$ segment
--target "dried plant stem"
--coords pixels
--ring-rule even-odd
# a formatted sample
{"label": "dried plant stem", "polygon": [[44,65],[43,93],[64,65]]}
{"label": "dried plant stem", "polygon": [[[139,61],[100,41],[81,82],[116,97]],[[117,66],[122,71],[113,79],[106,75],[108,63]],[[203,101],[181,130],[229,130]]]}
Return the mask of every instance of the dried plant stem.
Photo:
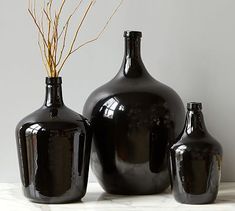
{"label": "dried plant stem", "polygon": [[72,51],[73,54],[75,52],[84,46],[95,41],[99,39],[104,32],[107,27],[112,19],[113,17],[116,13],[122,4],[124,0],[121,0],[120,4],[118,6],[114,11],[112,15],[110,17],[106,23],[103,28],[95,38],[89,40],[82,44]]}
{"label": "dried plant stem", "polygon": [[[58,10],[52,11],[55,6],[55,1],[51,0],[29,0],[28,7],[28,11],[34,22],[38,31],[38,43],[43,63],[49,77],[58,77],[65,64],[71,55],[77,51],[84,46],[99,39],[104,32],[113,17],[120,7],[124,0],[121,0],[119,5],[114,11],[102,29],[95,38],[89,40],[82,44],[77,47],[75,45],[82,27],[89,13],[97,0],[89,0],[77,27],[70,44],[68,47],[68,52],[64,55],[67,44],[68,33],[69,29],[70,22],[72,18],[79,9],[84,0],[79,0],[77,5],[72,12],[68,17],[66,21],[63,25],[62,30],[60,30],[60,20],[66,4],[69,1],[65,0],[60,0]],[[40,7],[40,19],[38,19],[38,8],[36,4],[40,1],[44,5]]]}
{"label": "dried plant stem", "polygon": [[80,0],[79,4],[77,6],[73,12],[69,17],[66,22],[66,23],[63,28],[61,32],[61,34],[60,34],[58,39],[60,39],[62,35],[64,35],[63,39],[63,43],[62,48],[60,52],[60,55],[57,63],[57,67],[60,63],[62,58],[66,43],[66,39],[68,31],[69,24],[71,19],[76,12],[79,8],[81,4],[83,1],[84,0]]}
{"label": "dried plant stem", "polygon": [[92,6],[95,1],[96,0],[91,0],[85,12],[79,25],[75,33],[75,35],[72,42],[69,52],[63,61],[60,67],[59,66],[58,74],[60,73],[65,63],[72,53],[73,51],[74,45],[77,39],[78,34],[83,24],[86,17],[87,17],[88,13]]}
{"label": "dried plant stem", "polygon": [[43,63],[47,72],[48,76],[50,74],[49,71],[49,70],[45,61],[44,58],[42,47],[40,41],[38,41],[39,49],[40,47],[40,52],[42,57]]}

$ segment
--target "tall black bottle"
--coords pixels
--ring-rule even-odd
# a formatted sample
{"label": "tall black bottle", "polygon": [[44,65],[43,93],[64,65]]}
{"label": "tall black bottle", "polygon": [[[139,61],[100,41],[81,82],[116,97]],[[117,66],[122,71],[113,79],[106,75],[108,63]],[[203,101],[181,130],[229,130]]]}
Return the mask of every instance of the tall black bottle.
{"label": "tall black bottle", "polygon": [[177,94],[170,88],[155,80],[147,71],[142,61],[140,52],[141,32],[128,31],[124,33],[125,41],[125,56],[120,71],[112,80],[93,92],[88,99],[84,107],[84,115],[91,121],[93,132],[93,143],[91,157],[91,166],[101,185],[107,192],[115,194],[151,194],[161,192],[170,185],[167,164],[167,155],[168,147],[174,139],[182,130],[184,123],[184,108],[181,100]]}
{"label": "tall black bottle", "polygon": [[171,156],[171,177],[174,196],[177,201],[188,204],[202,204],[214,202],[217,196],[220,180],[221,171],[222,149],[221,145],[208,133],[204,122],[203,115],[201,111],[202,107],[202,103],[188,103],[187,108],[188,109],[187,114],[186,121],[183,133],[178,142],[174,145],[172,147],[170,151]]}
{"label": "tall black bottle", "polygon": [[91,157],[91,166],[101,185],[107,192],[115,194],[150,194],[162,192],[170,185],[167,164],[167,152],[169,146],[181,131],[183,127],[185,114],[183,105],[179,96],[170,88],[155,80],[147,71],[142,61],[140,51],[142,32],[128,31],[124,33],[125,41],[125,53],[122,65],[118,74],[110,81],[93,92],[88,99],[85,105],[83,114],[91,121],[93,132],[93,141]]}
{"label": "tall black bottle", "polygon": [[90,126],[86,119],[68,108],[64,105],[62,97],[61,78],[46,78],[46,97],[44,105],[42,107],[25,118],[17,125],[16,132],[16,136],[21,177],[23,185],[23,191],[26,197],[34,202],[45,203],[62,203],[80,200],[84,196],[86,191],[89,165],[91,142],[91,137]]}

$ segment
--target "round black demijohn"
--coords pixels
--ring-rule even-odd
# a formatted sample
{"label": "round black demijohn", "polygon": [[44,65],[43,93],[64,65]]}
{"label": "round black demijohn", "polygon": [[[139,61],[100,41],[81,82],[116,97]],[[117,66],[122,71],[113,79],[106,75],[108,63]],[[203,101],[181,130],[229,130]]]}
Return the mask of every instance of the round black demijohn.
{"label": "round black demijohn", "polygon": [[125,39],[125,53],[123,62],[120,70],[116,76],[110,81],[93,92],[88,99],[84,107],[84,114],[91,122],[93,133],[93,140],[91,158],[91,166],[101,185],[107,192],[115,194],[150,194],[162,192],[170,185],[167,164],[168,147],[174,142],[175,137],[180,133],[183,127],[185,114],[183,105],[179,96],[170,88],[155,80],[147,71],[142,61],[140,51],[140,45],[142,33],[134,31],[126,31],[124,35]]}
{"label": "round black demijohn", "polygon": [[89,165],[91,142],[91,138],[90,125],[84,117],[66,107],[63,102],[61,85],[63,80],[59,77],[57,78],[46,78],[46,97],[44,105],[39,109],[20,121],[16,128],[16,137],[21,178],[23,185],[23,191],[26,197],[34,202],[43,203],[65,203],[79,200],[85,195],[86,191]]}

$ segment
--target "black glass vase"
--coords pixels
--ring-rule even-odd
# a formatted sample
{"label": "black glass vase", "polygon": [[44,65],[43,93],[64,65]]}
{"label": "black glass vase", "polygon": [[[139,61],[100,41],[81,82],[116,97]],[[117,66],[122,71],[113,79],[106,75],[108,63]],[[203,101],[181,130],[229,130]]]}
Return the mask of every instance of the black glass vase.
{"label": "black glass vase", "polygon": [[65,203],[80,200],[86,193],[89,165],[91,142],[91,138],[90,125],[84,117],[71,110],[64,105],[62,98],[61,78],[46,78],[46,97],[44,105],[39,109],[20,121],[16,128],[16,137],[21,177],[23,185],[23,191],[26,197],[34,202],[43,203]]}
{"label": "black glass vase", "polygon": [[155,80],[147,71],[142,61],[140,52],[141,32],[128,31],[124,33],[125,41],[125,53],[123,62],[119,73],[110,81],[93,92],[88,99],[84,107],[84,114],[91,122],[93,133],[93,141],[91,157],[91,166],[101,185],[105,191],[114,194],[150,194],[159,193],[165,190],[170,184],[167,160],[167,156],[169,148],[181,131],[183,127],[185,114],[183,105],[179,96],[170,88]]}
{"label": "black glass vase", "polygon": [[170,151],[171,175],[172,186],[175,199],[179,202],[189,204],[205,204],[214,202],[217,197],[221,174],[222,147],[208,132],[205,125],[202,112],[202,103],[188,103],[187,108],[188,109],[187,113],[185,126],[182,135],[177,143],[173,145]]}

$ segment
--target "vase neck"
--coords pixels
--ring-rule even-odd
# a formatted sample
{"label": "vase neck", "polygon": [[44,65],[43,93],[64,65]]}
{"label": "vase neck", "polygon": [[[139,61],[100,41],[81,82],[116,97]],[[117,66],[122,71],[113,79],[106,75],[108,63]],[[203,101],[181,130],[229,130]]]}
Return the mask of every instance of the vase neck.
{"label": "vase neck", "polygon": [[138,60],[142,60],[141,57],[141,33],[139,32],[132,32],[132,35],[131,32],[126,32],[124,36],[125,38],[125,59],[130,59],[140,61]]}
{"label": "vase neck", "polygon": [[124,76],[130,78],[134,78],[142,76],[142,75],[147,73],[147,71],[143,63],[141,56],[141,41],[142,33],[140,32],[130,31],[126,31],[124,35],[125,39],[125,49],[123,62],[121,70],[121,74],[124,74]]}
{"label": "vase neck", "polygon": [[190,137],[190,135],[197,136],[205,136],[206,133],[207,135],[207,130],[205,124],[203,114],[201,110],[202,108],[202,104],[200,103],[189,103],[188,105],[188,109],[186,117],[185,131]]}
{"label": "vase neck", "polygon": [[44,106],[49,107],[60,107],[64,105],[63,101],[62,92],[62,79],[61,77],[53,78],[48,78],[50,77],[46,78],[46,96],[44,104]]}

